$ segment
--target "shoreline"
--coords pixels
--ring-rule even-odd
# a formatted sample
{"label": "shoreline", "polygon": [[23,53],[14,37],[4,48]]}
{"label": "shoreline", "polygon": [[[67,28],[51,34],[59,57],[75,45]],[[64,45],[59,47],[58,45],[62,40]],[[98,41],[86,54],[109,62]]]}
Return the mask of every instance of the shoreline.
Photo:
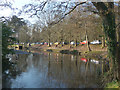
{"label": "shoreline", "polygon": [[78,55],[88,58],[88,57],[92,58],[107,59],[108,59],[107,56],[108,52],[107,54],[107,47],[101,48],[101,45],[90,45],[91,51],[88,51],[86,45],[80,46],[69,48],[68,45],[66,45],[62,47],[61,46],[55,47],[54,45],[50,47],[49,47],[46,45],[33,45],[35,46],[31,46],[31,50],[38,51],[43,51],[57,53],[67,54]]}

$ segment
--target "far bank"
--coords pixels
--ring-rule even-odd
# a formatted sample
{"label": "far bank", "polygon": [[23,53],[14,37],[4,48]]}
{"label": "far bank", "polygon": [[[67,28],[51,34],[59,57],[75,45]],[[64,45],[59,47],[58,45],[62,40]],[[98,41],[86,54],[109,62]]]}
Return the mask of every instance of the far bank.
{"label": "far bank", "polygon": [[91,51],[88,50],[87,45],[77,45],[79,46],[70,45],[72,46],[68,45],[63,45],[65,46],[58,45],[57,47],[54,45],[53,45],[50,47],[46,45],[32,45],[31,47],[32,49],[37,51],[41,50],[44,51],[53,52],[67,54],[71,54],[80,55],[86,57],[91,57],[100,58],[107,59],[107,47],[102,48],[102,46],[100,45],[90,45],[90,47]]}

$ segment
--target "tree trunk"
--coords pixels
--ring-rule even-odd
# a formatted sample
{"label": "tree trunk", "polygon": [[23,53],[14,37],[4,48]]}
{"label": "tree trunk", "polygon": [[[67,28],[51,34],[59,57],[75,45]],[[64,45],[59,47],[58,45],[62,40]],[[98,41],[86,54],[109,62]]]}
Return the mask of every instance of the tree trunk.
{"label": "tree trunk", "polygon": [[77,48],[77,37],[75,41],[75,45]]}
{"label": "tree trunk", "polygon": [[115,16],[114,7],[114,3],[113,2],[109,2],[106,6],[106,4],[102,2],[94,3],[93,1],[94,6],[95,5],[99,12],[99,14],[101,17],[103,21],[103,24],[105,36],[107,43],[108,50],[108,54],[111,65],[110,68],[111,66],[111,70],[114,68],[116,59],[116,36],[115,21]]}
{"label": "tree trunk", "polygon": [[63,48],[63,29],[61,32],[61,45]]}
{"label": "tree trunk", "polygon": [[[120,24],[117,29],[117,45],[116,54],[118,67],[118,75],[117,76],[120,82]],[[119,14],[120,10],[120,2],[119,0],[118,12]],[[120,17],[118,13],[118,24],[120,23]]]}
{"label": "tree trunk", "polygon": [[[110,72],[112,75],[113,76],[111,80],[115,80],[118,79],[117,74],[117,66],[119,69],[117,62],[117,60],[120,64],[119,55],[119,51],[120,53],[119,49],[120,47],[118,46],[117,45],[116,31],[115,18],[114,6],[114,2],[109,2],[108,4],[102,3],[104,2],[101,2],[97,3],[92,3],[95,5],[99,12],[99,14],[101,17],[103,21],[104,32],[105,34],[105,38],[107,42],[106,41],[108,52],[109,60],[110,68]],[[120,79],[120,76],[119,77]]]}
{"label": "tree trunk", "polygon": [[[107,6],[105,3],[101,2],[97,3],[93,2],[94,6],[95,5],[99,12],[99,14],[101,17],[103,21],[103,24],[104,28],[105,36],[107,43],[109,57],[111,65],[110,68],[111,66],[110,70],[112,70],[114,75],[113,79],[114,78],[117,78],[115,74],[117,74],[117,70],[116,72],[117,66],[119,70],[118,71],[119,75],[120,73],[120,59],[119,54],[120,56],[119,52],[120,54],[120,44],[117,45],[117,40],[120,41],[120,29],[119,32],[118,37],[119,39],[116,38],[116,32],[115,17],[114,6],[114,2],[111,2],[107,3]],[[119,4],[119,9],[118,13],[120,10],[120,1]],[[120,79],[120,74],[118,77],[119,81]]]}
{"label": "tree trunk", "polygon": [[[116,52],[115,53],[116,49],[116,35],[115,24],[115,20],[114,16],[111,15],[113,14],[108,14],[107,16],[106,14],[106,18],[105,16],[103,20],[104,24],[104,30],[107,43],[108,51],[111,64],[111,68],[113,68],[115,63],[115,59],[117,58],[115,58],[116,54],[115,56]],[[107,22],[106,23],[106,21],[107,21]]]}
{"label": "tree trunk", "polygon": [[105,39],[103,35],[102,37],[102,48],[106,47],[105,46]]}
{"label": "tree trunk", "polygon": [[88,51],[91,51],[89,44],[87,32],[87,29],[86,32],[86,38]]}
{"label": "tree trunk", "polygon": [[[102,48],[106,47],[105,46],[105,37],[106,36],[102,35]],[[102,30],[104,33],[104,28],[102,24]]]}
{"label": "tree trunk", "polygon": [[69,43],[69,48],[71,48],[71,32],[68,34],[70,34]]}
{"label": "tree trunk", "polygon": [[50,47],[51,46],[50,43],[50,37],[48,41],[48,46]]}
{"label": "tree trunk", "polygon": [[51,34],[49,30],[48,35],[48,46],[50,47],[51,46],[50,43],[50,36]]}

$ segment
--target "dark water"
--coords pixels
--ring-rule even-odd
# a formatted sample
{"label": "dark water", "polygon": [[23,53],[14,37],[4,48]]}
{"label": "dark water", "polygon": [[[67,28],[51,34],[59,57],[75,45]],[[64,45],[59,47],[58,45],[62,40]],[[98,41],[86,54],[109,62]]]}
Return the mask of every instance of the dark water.
{"label": "dark water", "polygon": [[33,53],[25,54],[19,54],[13,55],[11,61],[16,63],[15,66],[15,72],[9,76],[11,72],[7,71],[6,70],[7,76],[6,78],[10,78],[3,81],[4,85],[4,87],[17,88],[96,88],[100,87],[99,84],[100,81],[99,78],[100,73],[102,73],[102,63],[101,59],[100,61],[93,59],[87,59],[80,56],[70,55],[57,53],[41,52],[38,54],[31,54]]}

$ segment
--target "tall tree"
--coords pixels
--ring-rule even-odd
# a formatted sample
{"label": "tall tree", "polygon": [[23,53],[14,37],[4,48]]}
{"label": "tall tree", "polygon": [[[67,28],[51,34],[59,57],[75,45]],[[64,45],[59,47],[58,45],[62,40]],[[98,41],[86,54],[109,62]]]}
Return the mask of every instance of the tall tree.
{"label": "tall tree", "polygon": [[[113,71],[115,71],[114,68],[116,64],[115,64],[118,58],[116,58],[116,54],[120,52],[116,52],[117,48],[117,43],[116,34],[116,30],[115,26],[116,28],[115,19],[114,6],[114,2],[105,3],[101,2],[97,2],[99,3],[93,3],[96,7],[99,12],[99,14],[101,17],[103,21],[103,25],[106,39],[107,43],[109,56],[110,62],[110,70]],[[112,72],[114,73],[116,72]],[[116,78],[115,76],[114,78]]]}
{"label": "tall tree", "polygon": [[8,22],[9,26],[13,29],[13,31],[17,32],[15,34],[15,38],[17,35],[18,39],[18,43],[19,41],[19,32],[21,28],[22,27],[27,24],[25,22],[23,19],[24,18],[19,18],[15,15],[13,16],[12,17]]}

